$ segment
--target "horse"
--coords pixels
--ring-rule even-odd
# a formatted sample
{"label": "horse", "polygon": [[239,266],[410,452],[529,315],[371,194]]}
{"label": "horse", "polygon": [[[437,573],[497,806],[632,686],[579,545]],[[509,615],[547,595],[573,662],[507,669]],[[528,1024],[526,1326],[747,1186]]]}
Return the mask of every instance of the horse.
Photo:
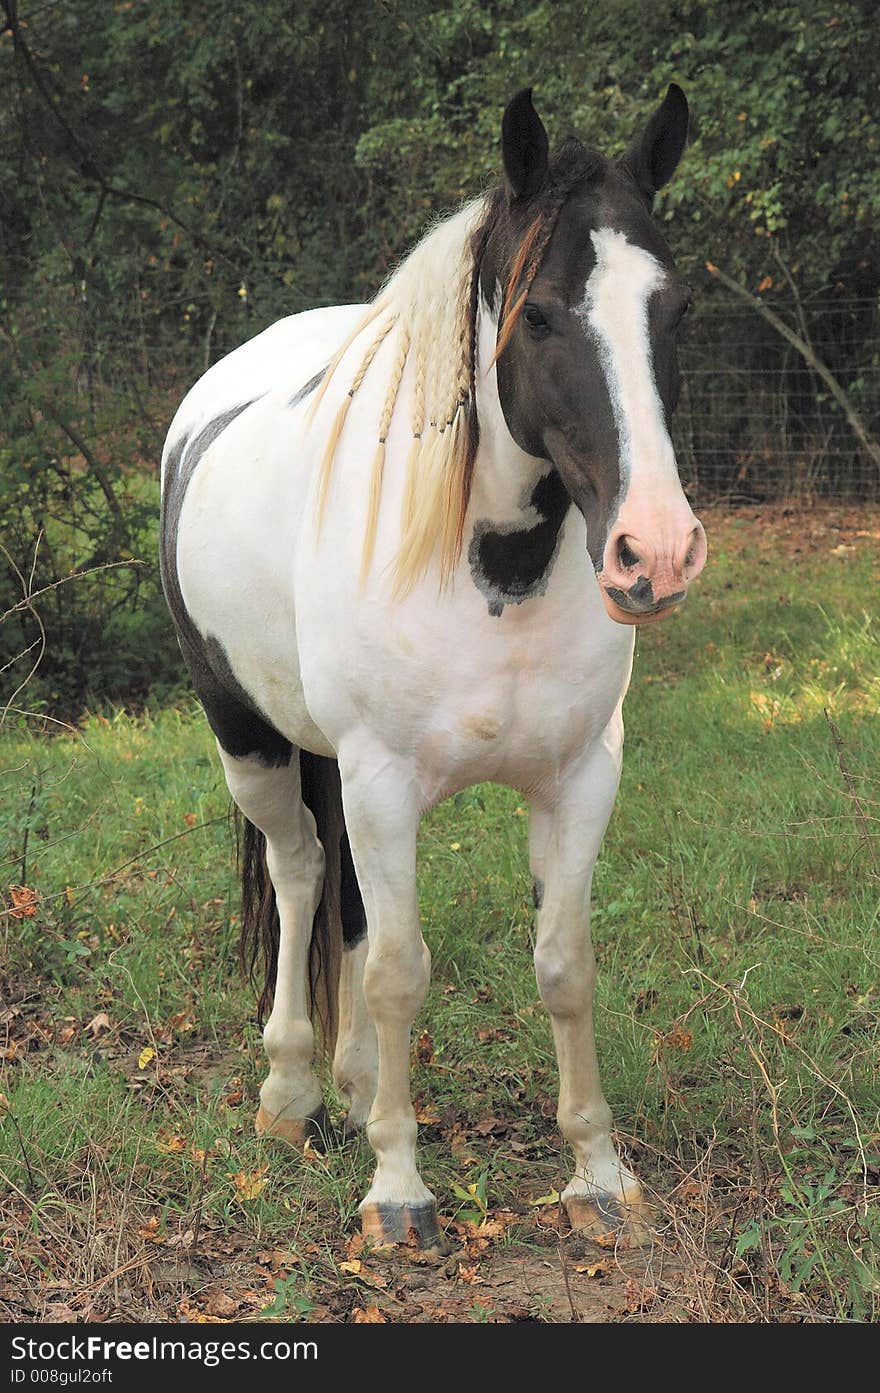
{"label": "horse", "polygon": [[600,1080],[593,1031],[594,955],[589,934],[591,877],[619,784],[623,738],[622,703],[631,677],[635,626],[668,616],[682,601],[706,559],[706,537],[683,492],[668,428],[679,390],[675,334],[692,297],[652,216],[653,195],[671,178],[687,143],[688,103],[675,84],[622,156],[609,159],[569,136],[552,152],[529,87],[513,97],[500,122],[503,175],[495,186],[428,230],[368,305],[327,306],[283,318],[212,366],[191,389],[173,418],[162,459],[161,576],[182,653],[215,738],[228,787],[243,821],[241,948],[246,967],[262,981],[259,1017],[270,1072],[261,1087],[256,1132],[301,1147],[326,1120],[315,1065],[325,1051],[352,1129],[365,1128],[376,1166],[359,1214],[368,1240],[443,1250],[435,1198],[419,1174],[409,1072],[411,1028],[427,994],[431,961],[416,907],[416,842],[420,816],[453,793],[486,780],[514,788],[530,806],[529,857],[538,909],[534,960],[539,994],[551,1018],[559,1071],[558,1124],[574,1155],[574,1173],[561,1196],[574,1231],[635,1244],[651,1232],[651,1208],[637,1178],[619,1157]]}

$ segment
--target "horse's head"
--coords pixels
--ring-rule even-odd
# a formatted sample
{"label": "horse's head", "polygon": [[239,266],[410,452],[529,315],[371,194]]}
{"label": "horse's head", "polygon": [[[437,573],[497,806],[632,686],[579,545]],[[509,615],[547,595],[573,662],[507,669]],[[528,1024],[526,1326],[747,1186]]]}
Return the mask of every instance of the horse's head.
{"label": "horse's head", "polygon": [[571,139],[551,158],[546,133],[527,89],[514,98],[503,117],[502,144],[507,183],[496,196],[496,214],[482,254],[481,286],[490,304],[499,284],[503,291],[497,354],[498,391],[505,420],[514,440],[530,454],[551,460],[586,522],[587,544],[608,613],[620,623],[638,623],[661,616],[681,601],[706,560],[706,538],[682,491],[668,428],[679,390],[675,335],[691,299],[650,212],[654,193],[670,179],[686,143],[689,107],[680,88],[671,86],[663,103],[622,159],[606,160]]}

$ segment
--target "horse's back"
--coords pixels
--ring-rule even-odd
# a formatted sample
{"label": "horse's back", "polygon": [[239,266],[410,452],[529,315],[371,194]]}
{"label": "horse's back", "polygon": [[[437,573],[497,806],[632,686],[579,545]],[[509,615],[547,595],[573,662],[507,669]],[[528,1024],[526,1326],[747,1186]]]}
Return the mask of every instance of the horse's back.
{"label": "horse's back", "polygon": [[245,403],[251,403],[277,391],[287,392],[291,401],[322,371],[363,310],[362,306],[345,305],[320,308],[285,317],[242,344],[210,367],[196,382],[183,399],[170,426],[163,453],[163,474],[170,452],[183,441],[190,439],[218,416]]}

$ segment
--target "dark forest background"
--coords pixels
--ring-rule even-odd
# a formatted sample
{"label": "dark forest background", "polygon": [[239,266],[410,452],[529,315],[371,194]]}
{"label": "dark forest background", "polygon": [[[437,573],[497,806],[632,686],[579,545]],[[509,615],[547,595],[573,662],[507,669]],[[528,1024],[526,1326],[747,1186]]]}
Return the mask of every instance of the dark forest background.
{"label": "dark forest background", "polygon": [[429,221],[497,178],[499,117],[511,94],[528,84],[554,140],[572,131],[609,154],[621,151],[673,79],[684,87],[692,104],[692,143],[678,175],[658,201],[658,216],[699,301],[689,328],[679,444],[683,475],[692,492],[715,497],[876,496],[880,479],[880,347],[874,213],[880,203],[876,93],[880,61],[876,4],[803,0],[758,7],[750,0],[481,1],[181,0],[2,0],[0,44],[0,614],[0,666],[10,702],[42,652],[47,655],[28,683],[27,708],[73,714],[87,702],[141,702],[174,690],[181,675],[154,568],[158,461],[167,424],[188,385],[218,357],[278,317],[318,304],[368,298]]}

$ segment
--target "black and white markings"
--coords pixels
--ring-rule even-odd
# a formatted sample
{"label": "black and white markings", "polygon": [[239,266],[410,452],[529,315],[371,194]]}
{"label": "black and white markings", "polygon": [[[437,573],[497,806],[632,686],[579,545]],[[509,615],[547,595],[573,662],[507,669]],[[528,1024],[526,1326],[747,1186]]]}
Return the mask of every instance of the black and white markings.
{"label": "black and white markings", "polygon": [[544,594],[562,537],[564,520],[571,500],[558,474],[553,469],[541,478],[522,504],[524,513],[537,515],[538,520],[529,525],[524,520],[500,524],[486,518],[476,521],[468,552],[470,571],[475,584],[487,600],[490,615],[500,617],[505,605],[517,604]]}
{"label": "black and white markings", "polygon": [[233,672],[226,650],[216,635],[200,633],[188,612],[181,591],[177,562],[180,519],[186,492],[198,466],[211,445],[257,398],[237,405],[213,418],[192,437],[184,436],[173,445],[165,462],[160,543],[160,568],[162,583],[178,636],[179,644],[196,692],[203,705],[212,730],[225,752],[236,757],[252,756],[268,767],[289,764],[293,748],[288,740],[275,730]]}

